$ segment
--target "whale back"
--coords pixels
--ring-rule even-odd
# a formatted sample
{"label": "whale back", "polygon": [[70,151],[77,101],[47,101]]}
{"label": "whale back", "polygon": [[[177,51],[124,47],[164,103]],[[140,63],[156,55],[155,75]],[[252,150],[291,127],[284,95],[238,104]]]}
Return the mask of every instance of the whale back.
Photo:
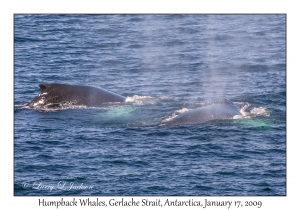
{"label": "whale back", "polygon": [[40,94],[27,104],[29,107],[58,106],[74,105],[81,106],[98,106],[104,103],[117,102],[125,102],[125,97],[119,95],[108,91],[103,89],[88,86],[84,86],[63,84],[53,83],[55,84],[40,84],[39,86],[41,90]]}
{"label": "whale back", "polygon": [[171,120],[164,123],[164,125],[170,125],[189,124],[196,124],[218,119],[228,119],[232,118],[236,115],[240,115],[239,108],[236,104],[227,99],[222,99],[216,103],[199,108],[191,110],[190,110],[179,115]]}

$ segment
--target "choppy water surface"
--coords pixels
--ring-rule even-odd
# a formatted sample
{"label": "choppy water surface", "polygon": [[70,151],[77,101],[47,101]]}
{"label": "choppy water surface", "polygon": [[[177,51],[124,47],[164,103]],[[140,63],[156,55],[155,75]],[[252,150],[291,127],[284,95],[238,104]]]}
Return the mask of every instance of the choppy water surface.
{"label": "choppy water surface", "polygon": [[[14,125],[14,195],[286,195],[286,15],[14,15],[14,98],[15,102]],[[23,106],[40,92],[38,84],[55,82],[100,87],[127,97],[125,103],[96,107],[73,107],[65,109],[43,110],[30,109]],[[220,98],[227,98],[237,104],[243,104],[240,117],[191,125],[159,126],[183,112],[197,108]],[[76,186],[88,186],[84,190]]]}

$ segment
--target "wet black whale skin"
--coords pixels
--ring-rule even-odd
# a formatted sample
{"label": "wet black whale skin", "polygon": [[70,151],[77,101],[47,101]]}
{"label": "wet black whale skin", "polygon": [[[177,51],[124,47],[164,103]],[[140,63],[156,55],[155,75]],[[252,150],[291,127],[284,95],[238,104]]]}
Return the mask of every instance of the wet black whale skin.
{"label": "wet black whale skin", "polygon": [[27,105],[30,107],[44,107],[54,105],[71,105],[98,106],[105,103],[116,102],[124,102],[126,98],[122,96],[112,92],[103,89],[87,86],[63,84],[53,83],[55,84],[40,84],[41,93],[37,96],[31,101]]}

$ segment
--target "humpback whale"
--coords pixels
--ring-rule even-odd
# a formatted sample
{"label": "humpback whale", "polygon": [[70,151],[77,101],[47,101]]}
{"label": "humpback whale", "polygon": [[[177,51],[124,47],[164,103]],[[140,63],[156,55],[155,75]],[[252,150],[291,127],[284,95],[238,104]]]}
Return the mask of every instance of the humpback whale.
{"label": "humpback whale", "polygon": [[53,108],[57,107],[74,105],[81,106],[98,106],[105,103],[116,102],[125,102],[126,98],[122,96],[108,91],[103,89],[88,86],[84,86],[64,84],[52,83],[54,84],[40,84],[39,86],[41,91],[39,95],[34,98],[34,99],[27,103],[27,106],[34,108]]}
{"label": "humpback whale", "polygon": [[167,121],[160,125],[162,125],[171,126],[185,124],[195,124],[204,123],[208,121],[219,119],[231,119],[236,115],[241,115],[240,111],[240,106],[227,99],[221,99],[215,103],[199,108],[187,111],[177,116],[169,121]]}

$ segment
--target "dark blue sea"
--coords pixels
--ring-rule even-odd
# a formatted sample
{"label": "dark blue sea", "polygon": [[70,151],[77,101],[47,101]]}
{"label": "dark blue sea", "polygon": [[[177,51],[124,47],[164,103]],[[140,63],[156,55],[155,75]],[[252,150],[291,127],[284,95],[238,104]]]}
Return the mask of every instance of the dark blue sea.
{"label": "dark blue sea", "polygon": [[[175,195],[196,196],[251,196],[286,195],[286,15],[280,15],[78,15],[40,15],[14,14],[14,196],[48,195],[133,196]],[[57,109],[37,109],[26,107],[27,103],[40,93],[39,84],[59,83],[91,86],[108,90],[126,97],[126,102],[96,107],[73,107]],[[243,104],[240,116],[229,119],[214,120],[199,124],[187,124],[162,127],[163,123],[186,111],[201,107],[207,103],[224,98],[228,99],[237,104]]]}

